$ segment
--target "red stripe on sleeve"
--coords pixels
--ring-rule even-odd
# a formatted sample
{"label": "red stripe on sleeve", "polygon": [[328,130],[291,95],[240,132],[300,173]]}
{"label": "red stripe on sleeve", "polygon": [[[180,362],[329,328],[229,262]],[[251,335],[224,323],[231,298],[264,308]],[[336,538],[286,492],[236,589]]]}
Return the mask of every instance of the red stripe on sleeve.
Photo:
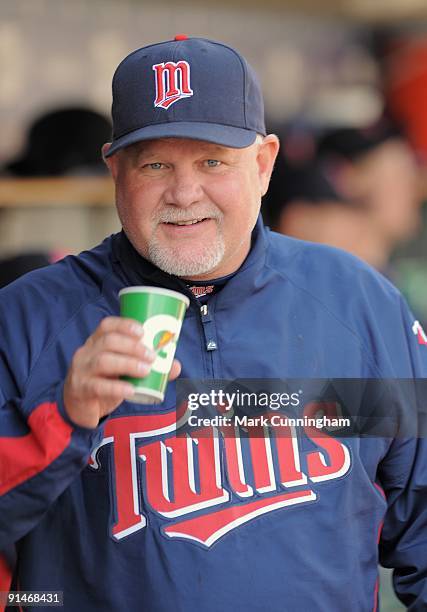
{"label": "red stripe on sleeve", "polygon": [[73,430],[72,426],[65,422],[58,410],[57,404],[46,402],[35,408],[28,419],[29,433],[20,437],[0,437],[0,495],[4,494],[13,488],[44,470],[51,463],[60,456],[69,444]]}
{"label": "red stripe on sleeve", "polygon": [[[5,593],[9,592],[11,586],[12,578],[12,572],[8,564],[2,555],[0,553],[0,592],[5,592]],[[0,598],[0,612],[4,612],[6,605]]]}

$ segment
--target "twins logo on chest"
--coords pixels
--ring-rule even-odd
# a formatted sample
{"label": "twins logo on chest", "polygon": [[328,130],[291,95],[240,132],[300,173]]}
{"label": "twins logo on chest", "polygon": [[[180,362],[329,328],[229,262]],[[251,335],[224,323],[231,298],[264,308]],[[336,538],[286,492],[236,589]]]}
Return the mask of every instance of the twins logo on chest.
{"label": "twins logo on chest", "polygon": [[[111,526],[111,536],[118,541],[147,527],[152,514],[165,520],[160,530],[170,539],[178,538],[198,543],[208,548],[227,533],[266,513],[316,501],[318,495],[311,489],[312,483],[320,483],[343,477],[349,472],[351,462],[349,449],[343,442],[318,429],[305,426],[303,434],[311,441],[310,450],[301,451],[301,438],[293,427],[270,428],[266,427],[236,428],[233,435],[224,432],[221,427],[208,427],[177,437],[176,433],[189,416],[187,406],[183,405],[179,410],[166,413],[125,416],[110,419],[105,425],[105,437],[100,445],[92,454],[89,465],[93,469],[99,469],[97,454],[102,446],[108,445],[113,457],[112,465],[114,483],[116,523]],[[334,405],[322,404],[321,409],[333,411]]]}

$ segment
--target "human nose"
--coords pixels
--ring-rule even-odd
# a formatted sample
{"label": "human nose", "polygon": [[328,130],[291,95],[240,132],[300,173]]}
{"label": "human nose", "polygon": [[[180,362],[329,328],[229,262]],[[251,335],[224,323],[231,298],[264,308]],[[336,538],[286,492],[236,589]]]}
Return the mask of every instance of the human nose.
{"label": "human nose", "polygon": [[203,194],[203,189],[196,171],[190,168],[180,168],[175,170],[172,174],[168,188],[165,194],[167,204],[183,207],[188,207],[200,201]]}

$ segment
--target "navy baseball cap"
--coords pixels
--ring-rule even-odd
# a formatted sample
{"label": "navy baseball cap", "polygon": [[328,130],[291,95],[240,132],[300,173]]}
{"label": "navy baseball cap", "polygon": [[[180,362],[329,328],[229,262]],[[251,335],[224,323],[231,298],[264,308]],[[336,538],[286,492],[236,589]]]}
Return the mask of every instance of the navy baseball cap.
{"label": "navy baseball cap", "polygon": [[173,40],[146,46],[131,53],[119,65],[113,77],[113,102],[112,106],[113,138],[107,157],[123,148],[140,141],[163,138],[186,138],[205,141],[233,148],[244,148],[254,143],[257,134],[266,135],[262,92],[256,74],[243,57],[232,48],[222,43],[201,38],[188,38],[181,34]]}

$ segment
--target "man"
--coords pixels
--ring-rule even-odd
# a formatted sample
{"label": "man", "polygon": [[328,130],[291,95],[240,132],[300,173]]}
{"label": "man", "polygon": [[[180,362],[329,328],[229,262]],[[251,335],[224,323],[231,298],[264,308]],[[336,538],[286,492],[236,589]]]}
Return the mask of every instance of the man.
{"label": "man", "polygon": [[17,557],[13,583],[23,590],[63,590],[66,611],[267,610],[373,610],[377,605],[377,541],[386,512],[381,544],[382,561],[397,568],[397,590],[413,611],[426,606],[426,452],[419,440],[356,438],[343,441],[306,429],[289,438],[263,429],[263,435],[221,436],[214,426],[179,437],[174,383],[170,383],[162,406],[143,406],[132,403],[132,388],[119,376],[147,374],[155,357],[141,345],[141,328],[132,321],[118,318],[118,290],[129,285],[156,285],[186,292],[192,300],[182,328],[172,375],[194,379],[367,378],[423,376],[426,370],[425,345],[399,294],[381,277],[350,256],[322,246],[311,245],[267,232],[258,213],[278,149],[277,137],[265,134],[262,99],[257,79],[244,58],[222,43],[182,37],[135,51],[118,66],[113,83],[113,140],[103,151],[116,185],[118,211],[124,230],[92,250],[26,277],[1,292],[2,480],[0,486],[0,541],[7,560]]}

